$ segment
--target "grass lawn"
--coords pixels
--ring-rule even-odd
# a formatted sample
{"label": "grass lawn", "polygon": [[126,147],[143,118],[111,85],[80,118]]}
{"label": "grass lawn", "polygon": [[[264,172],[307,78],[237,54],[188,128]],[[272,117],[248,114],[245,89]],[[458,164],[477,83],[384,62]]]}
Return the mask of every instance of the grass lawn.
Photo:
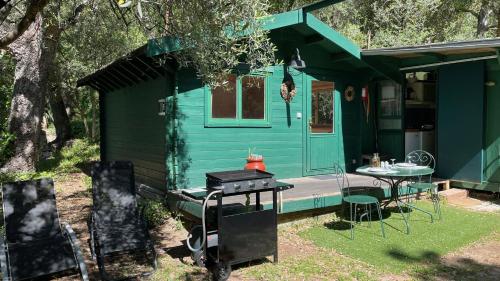
{"label": "grass lawn", "polygon": [[[495,232],[500,232],[500,214],[471,212],[463,209],[446,206],[442,207],[443,220],[431,223],[429,217],[420,212],[411,212],[410,223],[411,231],[409,235],[404,233],[405,227],[401,216],[395,209],[387,210],[384,216],[386,239],[381,236],[379,221],[374,221],[369,229],[367,222],[355,226],[355,239],[350,241],[350,231],[346,224],[339,221],[325,223],[324,225],[314,226],[298,233],[301,237],[311,241],[317,246],[328,249],[333,249],[342,254],[367,263],[374,266],[380,271],[394,273],[428,271],[431,265],[435,265],[440,257],[478,240]],[[433,205],[421,201],[417,204],[424,209],[431,210]]]}

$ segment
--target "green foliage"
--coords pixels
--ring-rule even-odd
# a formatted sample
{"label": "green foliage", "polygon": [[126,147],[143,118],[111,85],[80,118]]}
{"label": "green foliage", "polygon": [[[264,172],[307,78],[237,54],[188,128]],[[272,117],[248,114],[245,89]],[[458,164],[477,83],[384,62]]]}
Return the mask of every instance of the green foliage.
{"label": "green foliage", "polygon": [[50,158],[42,160],[38,163],[36,172],[20,173],[0,173],[0,182],[23,180],[35,179],[47,177],[53,178],[64,177],[72,173],[77,173],[83,170],[89,170],[90,163],[99,159],[99,146],[91,143],[85,139],[75,139],[70,146],[65,147],[60,151],[56,153]]}
{"label": "green foliage", "polygon": [[145,200],[140,203],[140,207],[143,208],[143,215],[146,220],[148,224],[148,227],[153,228],[161,225],[166,222],[169,217],[170,217],[170,213],[162,202],[154,200]]}
{"label": "green foliage", "polygon": [[55,153],[51,158],[41,161],[37,167],[37,171],[41,172],[45,171],[54,173],[56,175],[64,175],[72,173],[81,172],[81,170],[86,168],[91,161],[95,161],[99,159],[99,146],[95,144],[91,144],[87,139],[75,139],[70,145]]}
{"label": "green foliage", "polygon": [[[363,0],[348,0],[314,12],[318,17],[340,32],[363,48],[393,47],[407,45],[414,45],[431,43],[474,39],[478,37],[495,37],[499,25],[498,20],[500,12],[500,1],[494,0],[373,0],[369,1]],[[282,12],[293,8],[297,8],[317,1],[313,0],[292,0],[288,1],[271,1],[272,10]],[[481,35],[477,33],[478,16],[482,8],[488,11],[486,19],[487,25],[487,31]]]}
{"label": "green foliage", "polygon": [[5,128],[10,109],[10,105],[12,97],[14,82],[14,71],[15,65],[13,60],[9,53],[0,50],[0,132],[5,131]]}
{"label": "green foliage", "polygon": [[12,144],[15,138],[16,137],[12,134],[8,132],[2,132],[0,129],[0,168],[6,160],[7,160],[12,156],[13,152]]}
{"label": "green foliage", "polygon": [[[69,106],[74,113],[71,125],[76,138],[86,137],[93,141],[98,140],[98,119],[99,115],[98,96],[95,90],[88,88],[76,88],[76,81],[100,69],[120,57],[144,44],[147,40],[137,24],[133,23],[126,25],[121,18],[114,13],[109,1],[102,1],[85,9],[77,21],[61,35],[56,65],[59,70],[58,85],[62,90],[66,106]],[[61,10],[68,10],[72,4],[65,2]]]}
{"label": "green foliage", "polygon": [[85,138],[87,137],[87,134],[84,123],[82,120],[78,119],[70,121],[71,131],[74,137],[78,139]]}
{"label": "green foliage", "polygon": [[12,97],[14,82],[14,62],[11,56],[6,52],[0,51],[0,167],[2,167],[6,160],[11,156],[13,152],[12,144],[15,138],[15,136],[7,132],[7,122],[10,110],[10,106]]}
{"label": "green foliage", "polygon": [[261,27],[262,23],[259,19],[267,16],[269,8],[267,0],[231,1],[211,0],[194,0],[190,1],[178,0],[169,1],[165,0],[157,3],[149,3],[145,1],[136,1],[135,9],[140,10],[139,16],[140,22],[151,37],[163,36],[168,35],[176,38],[180,41],[181,51],[174,54],[181,65],[194,67],[202,80],[214,86],[225,80],[228,74],[239,65],[243,63],[249,66],[250,70],[255,70],[273,64],[275,48],[268,37],[266,32]]}

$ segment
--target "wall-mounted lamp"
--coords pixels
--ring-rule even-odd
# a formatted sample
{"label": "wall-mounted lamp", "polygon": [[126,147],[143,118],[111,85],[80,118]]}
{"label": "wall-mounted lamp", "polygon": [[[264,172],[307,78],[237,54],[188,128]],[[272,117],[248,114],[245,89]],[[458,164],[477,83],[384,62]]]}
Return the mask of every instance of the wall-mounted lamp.
{"label": "wall-mounted lamp", "polygon": [[488,87],[493,87],[497,84],[496,83],[495,81],[489,81],[485,82],[485,85]]}
{"label": "wall-mounted lamp", "polygon": [[165,116],[166,112],[166,99],[159,99],[158,102],[159,109],[158,114],[160,116]]}
{"label": "wall-mounted lamp", "polygon": [[295,69],[302,69],[306,67],[306,66],[305,62],[301,59],[299,52],[299,51],[298,47],[296,50],[296,54],[294,55],[292,55],[291,62],[290,60],[289,66]]}

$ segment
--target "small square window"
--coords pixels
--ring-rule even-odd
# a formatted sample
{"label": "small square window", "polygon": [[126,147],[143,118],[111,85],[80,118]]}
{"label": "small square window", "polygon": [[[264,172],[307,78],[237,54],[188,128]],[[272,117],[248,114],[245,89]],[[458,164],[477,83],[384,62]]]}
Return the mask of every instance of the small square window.
{"label": "small square window", "polygon": [[205,101],[205,127],[271,127],[270,116],[271,115],[269,105],[271,101],[270,95],[267,91],[267,78],[262,75],[252,75],[250,74],[239,76],[233,75],[228,75],[227,82],[224,86],[212,88],[207,86],[205,90],[207,94]]}
{"label": "small square window", "polygon": [[255,76],[244,76],[242,79],[242,119],[265,119],[265,89],[264,78]]}
{"label": "small square window", "polygon": [[236,96],[236,76],[230,75],[225,85],[217,87],[212,90],[212,118],[225,118],[234,119],[237,117]]}

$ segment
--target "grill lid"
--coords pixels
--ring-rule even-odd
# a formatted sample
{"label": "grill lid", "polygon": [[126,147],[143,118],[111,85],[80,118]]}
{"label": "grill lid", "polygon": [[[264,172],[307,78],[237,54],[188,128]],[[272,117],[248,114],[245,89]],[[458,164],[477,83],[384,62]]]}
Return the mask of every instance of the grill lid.
{"label": "grill lid", "polygon": [[270,178],[274,176],[274,174],[263,171],[254,169],[252,170],[244,170],[224,171],[220,172],[206,173],[207,180],[212,180],[217,181],[221,183],[236,181],[251,180],[255,180],[259,179]]}

